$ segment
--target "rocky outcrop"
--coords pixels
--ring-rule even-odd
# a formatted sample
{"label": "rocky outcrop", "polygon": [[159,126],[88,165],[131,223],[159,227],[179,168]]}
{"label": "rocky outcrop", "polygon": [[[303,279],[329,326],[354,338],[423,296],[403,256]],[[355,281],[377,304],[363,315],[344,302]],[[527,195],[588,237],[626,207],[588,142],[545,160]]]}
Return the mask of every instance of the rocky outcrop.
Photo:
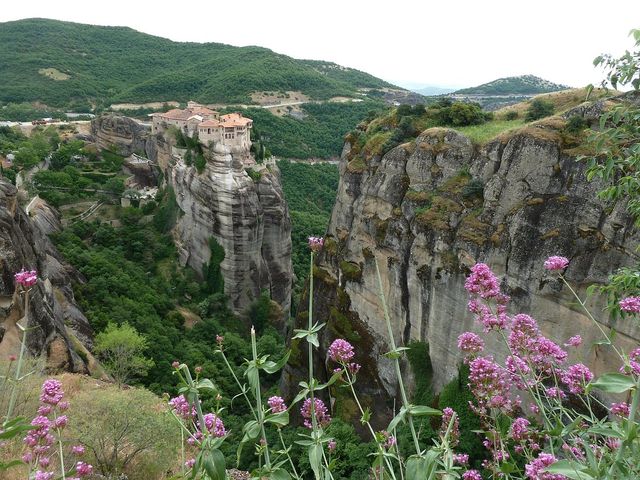
{"label": "rocky outcrop", "polygon": [[[339,335],[359,345],[357,361],[364,366],[357,382],[383,425],[390,417],[398,386],[389,361],[381,355],[389,349],[375,272],[375,261],[379,266],[396,342],[407,345],[414,341],[428,342],[433,374],[436,391],[456,375],[462,358],[457,348],[457,336],[465,330],[479,331],[467,309],[468,297],[463,285],[470,267],[477,262],[487,262],[502,280],[503,287],[512,298],[511,312],[528,312],[537,318],[545,335],[560,343],[578,332],[584,337],[584,347],[578,354],[600,371],[617,369],[617,363],[606,348],[589,348],[599,337],[598,330],[577,306],[567,288],[543,270],[543,260],[551,255],[563,255],[572,260],[565,275],[583,297],[588,285],[605,282],[609,274],[621,266],[637,264],[640,237],[623,204],[603,204],[595,198],[602,185],[585,179],[584,164],[576,161],[563,119],[555,118],[503,135],[480,149],[467,138],[453,130],[431,129],[424,132],[413,142],[398,146],[383,156],[357,157],[347,142],[342,155],[337,199],[323,249],[315,269],[314,321],[328,322],[321,339],[320,358],[324,358],[329,343]],[[640,339],[640,327],[636,321],[624,318],[611,319],[603,311],[603,298],[589,297],[589,306],[602,324],[616,328],[618,341],[626,348],[635,347]],[[285,388],[293,392],[305,366],[304,355],[295,355],[283,378]],[[295,327],[306,325],[307,314],[303,300]],[[487,346],[497,355],[505,353],[497,340]],[[318,361],[317,371],[330,371],[331,366]],[[294,354],[303,346],[293,341]]]}
{"label": "rocky outcrop", "polygon": [[104,149],[111,150],[123,156],[127,157],[135,153],[144,153],[147,157],[151,159],[155,157],[155,146],[154,142],[149,141],[149,128],[128,117],[117,115],[103,115],[92,120],[91,125],[91,132],[94,140],[99,149]]}
{"label": "rocky outcrop", "polygon": [[284,315],[289,315],[292,277],[291,254],[291,227],[287,205],[284,199],[276,165],[255,167],[252,179],[243,167],[242,156],[248,152],[236,152],[223,145],[217,145],[214,150],[206,151],[207,163],[202,173],[198,173],[195,167],[187,165],[181,160],[174,161],[168,169],[168,182],[174,189],[180,213],[174,233],[174,238],[179,252],[181,263],[190,265],[196,272],[201,272],[210,259],[210,241],[212,237],[224,248],[225,254],[221,267],[224,280],[225,293],[229,296],[234,311],[242,314],[263,290],[267,290],[273,300],[281,306]]}
{"label": "rocky outcrop", "polygon": [[[91,346],[92,331],[87,320],[75,303],[71,286],[72,280],[78,280],[78,273],[65,263],[46,235],[59,229],[59,220],[53,210],[40,200],[31,204],[29,216],[17,203],[17,189],[4,179],[0,179],[0,330],[0,357],[4,359],[9,355],[18,353],[22,336],[16,324],[28,327],[27,343],[28,351],[32,356],[46,355],[48,368],[52,370],[64,370],[87,373],[87,348]],[[37,284],[30,289],[27,322],[25,318],[24,294],[17,294],[13,274],[23,268],[37,270],[39,279]]]}
{"label": "rocky outcrop", "polygon": [[[182,264],[190,266],[200,275],[210,259],[210,239],[215,239],[226,251],[221,267],[225,292],[229,296],[233,310],[241,315],[264,289],[282,309],[282,318],[287,318],[290,307],[291,288],[293,275],[291,263],[291,228],[288,209],[281,187],[278,168],[274,164],[267,167],[255,164],[247,149],[219,144],[204,149],[207,164],[201,173],[184,162],[185,149],[176,148],[175,141],[170,134],[151,134],[145,127],[126,117],[110,115],[92,121],[92,131],[99,148],[116,148],[121,155],[130,155],[137,151],[144,151],[149,159],[162,171],[167,185],[173,189],[180,212],[174,232],[174,237]],[[253,164],[253,178],[244,170],[247,164]]]}

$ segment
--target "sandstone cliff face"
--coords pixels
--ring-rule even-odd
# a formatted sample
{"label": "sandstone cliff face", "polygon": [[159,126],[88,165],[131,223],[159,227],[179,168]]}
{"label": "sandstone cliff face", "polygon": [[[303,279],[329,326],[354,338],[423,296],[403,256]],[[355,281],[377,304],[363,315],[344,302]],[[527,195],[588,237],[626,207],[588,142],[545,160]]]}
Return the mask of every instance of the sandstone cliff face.
{"label": "sandstone cliff face", "polygon": [[181,213],[177,222],[174,235],[182,263],[191,266],[196,272],[201,272],[210,259],[209,241],[212,237],[224,248],[225,254],[221,267],[227,294],[235,311],[241,314],[260,294],[261,290],[267,289],[273,299],[288,313],[290,306],[292,273],[291,258],[291,226],[287,206],[282,193],[277,167],[255,169],[260,173],[260,180],[254,180],[245,172],[242,161],[242,152],[234,152],[221,145],[207,153],[207,165],[200,175],[195,168],[177,160],[168,170],[168,183],[173,187]]}
{"label": "sandstone cliff face", "polygon": [[[599,371],[617,369],[617,363],[605,348],[590,349],[592,342],[599,339],[598,331],[575,304],[569,291],[543,270],[543,262],[549,255],[563,255],[572,260],[565,275],[583,296],[588,285],[602,282],[618,267],[636,263],[639,235],[622,204],[604,205],[595,198],[602,185],[585,181],[584,165],[563,149],[562,119],[554,119],[499,138],[479,150],[466,137],[450,129],[428,129],[413,142],[397,147],[381,157],[367,158],[365,169],[352,158],[350,144],[345,146],[340,165],[341,178],[336,202],[323,251],[317,263],[314,320],[328,323],[321,340],[321,357],[334,337],[342,336],[359,344],[357,361],[364,366],[358,381],[363,394],[377,407],[379,419],[388,421],[397,386],[390,362],[380,355],[389,350],[373,260],[377,260],[397,342],[406,345],[413,341],[428,342],[430,353],[436,391],[456,375],[462,358],[457,349],[457,336],[465,330],[480,331],[466,308],[468,297],[463,285],[470,265],[485,261],[503,281],[503,286],[512,298],[511,313],[523,311],[537,318],[545,335],[560,343],[579,332],[585,340],[581,355]],[[602,299],[591,299],[591,309],[603,324],[614,327],[624,348],[636,346],[640,338],[638,323],[627,319],[610,320],[602,311]],[[304,354],[284,373],[284,385],[290,388],[304,366]],[[489,351],[504,353],[498,341],[488,343]],[[306,324],[306,312],[302,311],[297,320],[297,329]],[[294,350],[307,347],[293,342]]]}
{"label": "sandstone cliff face", "polygon": [[22,334],[15,325],[24,318],[24,297],[15,293],[14,273],[24,268],[38,270],[39,282],[31,289],[27,325],[31,329],[27,337],[28,352],[35,356],[46,354],[48,369],[63,370],[88,373],[88,367],[77,351],[86,357],[87,347],[91,346],[92,331],[86,318],[75,304],[71,284],[78,274],[70,267],[66,265],[58,252],[46,236],[60,227],[59,221],[54,211],[43,202],[33,202],[29,216],[18,205],[16,188],[4,179],[0,179],[0,300],[0,357],[18,353]]}
{"label": "sandstone cliff face", "polygon": [[150,160],[155,157],[155,143],[148,141],[148,129],[139,123],[127,117],[116,115],[105,115],[95,118],[91,123],[91,132],[96,145],[101,149],[114,149],[119,154],[125,156],[129,156],[136,152],[144,152]]}
{"label": "sandstone cliff face", "polygon": [[293,274],[291,262],[291,227],[288,209],[281,187],[279,173],[276,165],[252,167],[261,175],[255,181],[245,172],[244,165],[250,154],[244,149],[218,145],[214,148],[204,149],[207,163],[202,173],[182,161],[175,148],[173,139],[160,134],[152,135],[139,124],[125,117],[106,116],[92,122],[92,131],[98,145],[102,148],[116,145],[121,154],[128,155],[137,150],[144,151],[162,170],[167,185],[173,188],[180,211],[174,235],[182,263],[201,273],[210,259],[209,239],[214,238],[225,249],[225,258],[221,266],[226,294],[230,297],[232,309],[241,315],[263,290],[269,290],[272,299],[281,306],[284,318],[288,318]]}

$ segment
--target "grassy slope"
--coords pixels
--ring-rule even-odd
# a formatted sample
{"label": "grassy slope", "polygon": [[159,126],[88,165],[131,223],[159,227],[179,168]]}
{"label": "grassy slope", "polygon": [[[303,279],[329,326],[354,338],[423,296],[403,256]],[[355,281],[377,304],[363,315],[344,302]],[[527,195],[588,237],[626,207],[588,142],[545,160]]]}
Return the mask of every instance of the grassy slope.
{"label": "grassy slope", "polygon": [[[237,47],[214,43],[180,43],[141,33],[126,27],[103,27],[40,19],[28,19],[0,24],[0,86],[0,102],[23,102],[39,100],[51,105],[66,105],[73,101],[134,101],[138,102],[193,99],[204,102],[249,102],[249,92],[269,90],[300,90],[315,98],[326,98],[337,95],[353,95],[359,87],[383,87],[391,85],[368,74],[352,69],[342,69],[331,63],[295,59],[258,47]],[[55,80],[39,73],[40,69],[53,69],[70,78],[64,80]]]}
{"label": "grassy slope", "polygon": [[459,90],[453,93],[460,94],[504,95],[515,95],[545,93],[569,88],[565,85],[556,84],[540,78],[530,75],[519,76],[502,78],[474,87],[467,88]]}

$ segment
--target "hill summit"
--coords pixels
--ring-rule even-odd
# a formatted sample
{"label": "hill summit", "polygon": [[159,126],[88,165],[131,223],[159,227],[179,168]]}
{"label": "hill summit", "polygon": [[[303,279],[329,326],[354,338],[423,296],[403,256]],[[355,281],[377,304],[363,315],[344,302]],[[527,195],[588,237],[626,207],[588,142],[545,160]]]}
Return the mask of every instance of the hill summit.
{"label": "hill summit", "polygon": [[533,95],[543,93],[547,93],[572,88],[566,85],[557,84],[533,75],[521,75],[496,79],[490,82],[477,86],[458,90],[454,92],[454,95]]}
{"label": "hill summit", "polygon": [[154,102],[195,100],[202,103],[251,103],[251,93],[299,91],[313,99],[326,99],[336,96],[354,97],[372,90],[400,89],[369,74],[329,62],[295,59],[258,46],[237,47],[220,43],[197,43],[177,42],[139,32],[130,28],[87,25],[46,19],[24,19],[0,24],[0,86],[0,103],[41,102],[57,107],[68,106],[107,105],[111,102]]}

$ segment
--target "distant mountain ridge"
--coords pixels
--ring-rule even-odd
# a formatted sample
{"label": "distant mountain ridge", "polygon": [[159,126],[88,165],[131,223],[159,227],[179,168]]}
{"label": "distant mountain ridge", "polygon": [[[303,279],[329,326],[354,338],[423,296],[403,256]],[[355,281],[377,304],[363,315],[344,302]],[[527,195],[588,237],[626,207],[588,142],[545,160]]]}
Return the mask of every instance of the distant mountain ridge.
{"label": "distant mountain ridge", "polygon": [[313,99],[325,99],[335,96],[357,96],[361,89],[401,89],[367,73],[328,62],[296,59],[256,46],[238,47],[217,43],[195,43],[177,42],[139,32],[127,27],[110,27],[89,25],[45,19],[24,19],[0,24],[0,103],[43,102],[51,106],[86,105],[105,105],[111,102],[187,101],[191,99],[205,103],[251,103],[251,92],[272,92],[301,91]]}
{"label": "distant mountain ridge", "polygon": [[516,76],[501,78],[495,80],[478,86],[462,89],[453,92],[453,95],[533,95],[543,93],[547,93],[572,88],[566,85],[557,84],[533,75]]}

